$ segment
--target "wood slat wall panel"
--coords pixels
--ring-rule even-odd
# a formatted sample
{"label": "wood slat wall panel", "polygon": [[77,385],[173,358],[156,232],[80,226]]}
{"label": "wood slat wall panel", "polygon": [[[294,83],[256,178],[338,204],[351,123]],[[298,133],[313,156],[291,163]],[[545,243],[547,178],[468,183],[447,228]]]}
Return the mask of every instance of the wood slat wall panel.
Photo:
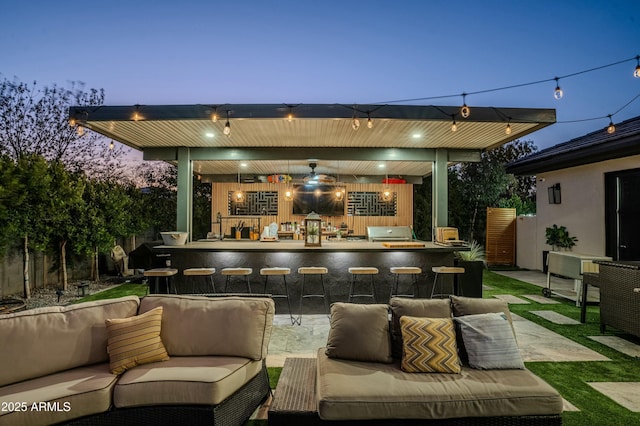
{"label": "wood slat wall panel", "polygon": [[486,243],[486,258],[488,264],[492,264],[515,265],[515,249],[516,233],[515,229],[516,223],[516,210],[509,208],[487,208]]}
{"label": "wood slat wall panel", "polygon": [[[350,216],[322,217],[326,221],[338,227],[343,221],[355,235],[366,235],[366,226],[413,226],[413,184],[393,184],[388,187],[397,194],[397,211],[396,216],[381,217],[377,216]],[[272,222],[280,223],[287,222],[301,222],[305,216],[292,214],[292,202],[284,201],[285,184],[259,183],[243,183],[241,187],[243,191],[278,191],[278,216],[261,216],[261,225],[265,226]],[[238,183],[212,183],[212,223],[215,219],[218,211],[223,216],[228,216],[228,209],[227,200],[229,191],[235,191],[238,187]],[[351,191],[366,192],[381,192],[386,185],[380,184],[345,184],[347,192]],[[226,234],[230,234],[230,227],[234,221],[230,220],[225,225],[226,229],[222,229]],[[218,232],[217,225],[212,225],[212,232]],[[243,216],[237,216],[239,220],[243,220]]]}

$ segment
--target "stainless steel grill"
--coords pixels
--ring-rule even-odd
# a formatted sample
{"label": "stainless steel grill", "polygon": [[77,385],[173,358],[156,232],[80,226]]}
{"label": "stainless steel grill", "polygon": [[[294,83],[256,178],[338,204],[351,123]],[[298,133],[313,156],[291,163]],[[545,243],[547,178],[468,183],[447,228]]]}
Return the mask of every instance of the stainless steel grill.
{"label": "stainless steel grill", "polygon": [[413,233],[410,226],[367,226],[367,236],[369,241],[411,241],[413,238]]}

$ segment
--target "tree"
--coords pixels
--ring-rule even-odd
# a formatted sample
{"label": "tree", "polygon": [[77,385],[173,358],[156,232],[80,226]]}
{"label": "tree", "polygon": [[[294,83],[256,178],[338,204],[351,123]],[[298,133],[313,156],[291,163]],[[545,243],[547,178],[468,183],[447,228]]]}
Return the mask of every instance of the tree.
{"label": "tree", "polygon": [[95,89],[85,91],[82,83],[71,82],[69,89],[57,86],[38,88],[36,82],[29,84],[4,78],[0,83],[0,154],[6,155],[15,161],[27,155],[40,155],[48,161],[58,161],[64,163],[70,171],[82,171],[88,174],[103,177],[121,173],[123,169],[119,165],[126,151],[121,145],[109,150],[109,144],[103,136],[80,127],[83,117],[79,117],[71,124],[68,117],[68,107],[73,106],[85,106],[89,108],[98,108],[104,102],[104,91]]}

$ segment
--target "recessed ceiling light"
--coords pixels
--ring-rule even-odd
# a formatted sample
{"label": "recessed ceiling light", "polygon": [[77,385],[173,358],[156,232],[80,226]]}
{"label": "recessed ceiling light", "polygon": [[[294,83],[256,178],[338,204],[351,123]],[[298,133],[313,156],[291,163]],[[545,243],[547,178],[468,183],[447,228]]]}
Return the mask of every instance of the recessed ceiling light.
{"label": "recessed ceiling light", "polygon": [[208,132],[204,135],[209,138],[214,138],[215,134],[214,136],[214,133],[210,132]]}
{"label": "recessed ceiling light", "polygon": [[421,138],[422,136],[422,135],[418,133],[415,133],[411,136],[415,139]]}
{"label": "recessed ceiling light", "polygon": [[385,164],[382,163],[378,165],[378,168],[385,168]]}
{"label": "recessed ceiling light", "polygon": [[248,164],[246,163],[241,163],[240,166],[243,167],[247,167]]}

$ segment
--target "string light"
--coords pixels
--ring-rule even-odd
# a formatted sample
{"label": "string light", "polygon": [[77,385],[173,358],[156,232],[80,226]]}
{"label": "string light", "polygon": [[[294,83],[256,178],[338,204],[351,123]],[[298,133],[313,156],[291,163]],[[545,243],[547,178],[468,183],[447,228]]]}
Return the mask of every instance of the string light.
{"label": "string light", "polygon": [[451,130],[452,132],[456,132],[457,130],[457,125],[454,114],[453,116],[452,114],[452,121]]}
{"label": "string light", "polygon": [[559,83],[559,78],[557,77],[555,77],[556,85],[556,87],[554,91],[554,98],[558,100],[560,100],[563,96],[563,90],[560,88]]}
{"label": "string light", "polygon": [[357,116],[357,114],[355,106],[354,105],[353,111],[352,126],[353,130],[358,130],[360,126],[360,122]]}
{"label": "string light", "polygon": [[288,159],[287,164],[288,162],[287,171],[286,184],[287,186],[285,190],[285,201],[292,201],[293,199],[293,192],[290,186],[291,177],[290,172],[290,162]]}
{"label": "string light", "polygon": [[373,128],[373,122],[370,115],[370,112],[367,112],[368,119],[367,120],[367,126],[369,129]]}
{"label": "string light", "polygon": [[69,121],[69,125],[72,127],[75,127],[77,125],[77,121],[76,121],[75,117],[71,117]]}
{"label": "string light", "polygon": [[211,116],[211,119],[214,123],[218,121],[217,107],[218,106],[214,107],[213,112]]}
{"label": "string light", "polygon": [[293,121],[293,117],[292,106],[289,106],[289,112],[287,118],[288,122],[292,122]]}
{"label": "string light", "polygon": [[229,136],[230,136],[231,132],[231,128],[229,118],[229,110],[226,110],[226,115],[227,119],[223,130],[224,135]]}
{"label": "string light", "polygon": [[132,119],[134,121],[139,121],[143,118],[142,117],[139,112],[139,107],[141,106],[136,104],[135,107],[134,114],[133,112]]}
{"label": "string light", "polygon": [[608,115],[609,119],[609,124],[607,128],[607,132],[608,134],[612,134],[614,133],[616,129],[614,124],[612,120],[612,116],[610,115]]}
{"label": "string light", "polygon": [[637,64],[636,66],[633,74],[635,78],[640,78],[640,55],[637,55],[636,58]]}
{"label": "string light", "polygon": [[238,188],[236,192],[235,192],[233,196],[236,203],[243,203],[244,201],[245,196],[241,189],[240,170],[240,164],[238,167]]}
{"label": "string light", "polygon": [[113,140],[111,140],[109,146],[109,150],[113,150],[114,148],[114,144]]}
{"label": "string light", "polygon": [[84,127],[80,126],[77,126],[76,130],[76,134],[80,137],[84,135]]}
{"label": "string light", "polygon": [[463,100],[463,105],[461,108],[460,113],[463,118],[467,118],[470,116],[471,112],[470,108],[466,105],[466,93],[464,93],[462,94]]}
{"label": "string light", "polygon": [[510,122],[511,118],[509,118],[508,121],[505,131],[506,136],[507,135],[510,135],[512,132],[511,125],[510,127]]}

